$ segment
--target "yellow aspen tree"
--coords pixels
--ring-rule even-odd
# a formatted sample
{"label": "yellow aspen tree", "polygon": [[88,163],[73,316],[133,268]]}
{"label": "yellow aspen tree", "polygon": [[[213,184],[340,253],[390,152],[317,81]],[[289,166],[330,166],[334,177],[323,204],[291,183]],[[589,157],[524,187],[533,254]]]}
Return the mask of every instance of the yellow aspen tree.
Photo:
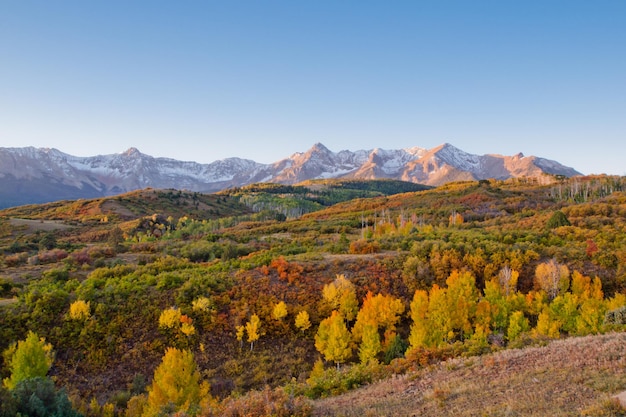
{"label": "yellow aspen tree", "polygon": [[615,310],[624,306],[626,306],[626,294],[620,293],[615,293],[614,296],[606,300],[606,304],[607,311]]}
{"label": "yellow aspen tree", "polygon": [[247,340],[250,344],[250,350],[253,350],[254,342],[258,340],[260,336],[259,330],[261,322],[257,314],[253,314],[250,319],[245,326],[247,334]]}
{"label": "yellow aspen tree", "polygon": [[303,310],[298,313],[295,319],[295,326],[303,332],[310,328],[311,324],[309,315],[307,311]]}
{"label": "yellow aspen tree", "polygon": [[571,293],[578,298],[578,314],[574,323],[575,333],[579,335],[595,334],[599,332],[604,322],[604,317],[608,309],[608,302],[604,301],[604,296],[600,279],[596,277],[592,280],[590,277],[584,276],[577,271],[573,271],[571,279]]}
{"label": "yellow aspen tree", "polygon": [[431,289],[428,299],[428,331],[429,336],[427,346],[433,347],[437,347],[453,339],[455,335],[453,330],[448,299],[445,288],[442,288],[435,284]]}
{"label": "yellow aspen tree", "polygon": [[474,319],[478,297],[478,291],[475,285],[475,278],[470,272],[466,271],[459,272],[455,270],[451,274],[446,281],[447,287],[446,296],[447,300],[448,314],[450,318],[450,330],[456,332],[458,331],[463,339],[471,336],[473,332],[472,320]]}
{"label": "yellow aspen tree", "polygon": [[376,357],[381,350],[382,349],[378,330],[378,326],[372,323],[370,323],[363,326],[362,339],[359,349],[359,359],[362,364],[375,363],[379,363]]}
{"label": "yellow aspen tree", "polygon": [[318,351],[323,354],[327,361],[334,361],[338,368],[340,363],[344,363],[352,355],[352,350],[350,345],[351,337],[344,320],[340,312],[334,309],[330,316],[322,321],[315,336],[315,346]]}
{"label": "yellow aspen tree", "polygon": [[315,386],[319,380],[323,379],[325,374],[324,363],[320,357],[315,363],[310,373],[308,378],[306,379],[306,383],[310,386]]}
{"label": "yellow aspen tree", "polygon": [[530,326],[528,320],[524,315],[522,311],[516,311],[511,314],[507,331],[507,337],[509,342],[516,340],[523,333],[529,331]]}
{"label": "yellow aspen tree", "polygon": [[339,274],[333,282],[325,285],[322,290],[323,300],[329,305],[331,310],[337,310],[342,313],[345,319],[349,321],[353,320],[358,310],[358,303],[354,286],[343,274]]}
{"label": "yellow aspen tree", "polygon": [[428,346],[430,343],[430,325],[428,317],[428,311],[429,301],[427,292],[423,290],[416,290],[410,306],[410,313],[412,322],[410,330],[409,340],[410,348],[415,349]]}
{"label": "yellow aspen tree", "polygon": [[489,311],[491,315],[490,322],[492,329],[502,332],[506,330],[508,324],[510,305],[502,289],[499,284],[497,279],[493,279],[485,282],[484,296],[483,301],[487,301],[490,306]]}
{"label": "yellow aspen tree", "polygon": [[236,327],[236,337],[237,339],[240,343],[240,347],[244,346],[243,345],[243,338],[245,334],[245,325],[239,325],[237,326]]}
{"label": "yellow aspen tree", "polygon": [[497,308],[497,306],[493,306],[488,300],[482,298],[476,305],[476,309],[474,321],[474,327],[475,331],[480,326],[483,332],[487,335],[491,334],[492,324],[493,310]]}
{"label": "yellow aspen tree", "polygon": [[583,299],[593,298],[599,300],[604,300],[604,295],[602,289],[602,284],[599,278],[595,277],[593,280],[587,276],[583,276],[579,271],[574,271],[571,276],[571,293],[576,295]]}
{"label": "yellow aspen tree", "polygon": [[375,305],[373,292],[369,291],[364,299],[361,307],[357,314],[356,321],[353,327],[352,332],[353,337],[355,341],[359,342],[361,339],[363,334],[363,330],[366,325],[376,325],[378,328],[378,313]]}
{"label": "yellow aspen tree", "polygon": [[389,295],[378,294],[375,296],[370,292],[368,292],[358,313],[352,332],[355,341],[360,341],[363,335],[364,326],[373,325],[378,329],[382,329],[385,336],[385,346],[395,338],[395,327],[400,318],[400,316],[404,311],[404,305],[401,300]]}
{"label": "yellow aspen tree", "polygon": [[272,317],[276,320],[281,320],[285,317],[286,317],[288,313],[286,303],[283,301],[281,301],[275,305],[272,312]]}
{"label": "yellow aspen tree", "polygon": [[536,327],[533,330],[533,334],[536,336],[546,336],[552,338],[559,338],[560,334],[561,323],[553,318],[550,313],[548,308],[539,314]]}
{"label": "yellow aspen tree", "polygon": [[[165,353],[160,364],[155,371],[152,384],[148,389],[148,395],[146,407],[143,416],[150,417],[162,415],[166,406],[168,412],[175,412],[192,413],[200,404],[201,395],[207,394],[200,383],[200,375],[192,353],[188,350],[181,350],[174,348],[168,348]],[[174,411],[168,408],[174,406]]]}
{"label": "yellow aspen tree", "polygon": [[464,221],[464,219],[462,215],[454,210],[453,210],[452,214],[449,217],[449,225],[451,226],[455,225],[459,225],[463,223]]}
{"label": "yellow aspen tree", "polygon": [[567,291],[565,294],[557,296],[550,305],[551,317],[557,320],[561,323],[561,329],[569,334],[575,335],[577,326],[576,325],[579,314],[580,297]]}
{"label": "yellow aspen tree", "polygon": [[483,324],[477,323],[475,327],[474,331],[467,343],[473,351],[477,352],[489,346],[488,337],[490,332],[488,328],[486,328]]}
{"label": "yellow aspen tree", "polygon": [[580,335],[595,334],[601,331],[607,309],[607,303],[602,300],[599,300],[595,298],[588,298],[583,300],[579,308],[580,313],[576,320],[576,334]]}
{"label": "yellow aspen tree", "polygon": [[40,338],[36,333],[29,331],[25,340],[21,340],[7,349],[4,353],[4,357],[8,359],[7,367],[11,371],[11,375],[3,380],[3,384],[7,389],[12,390],[20,382],[27,379],[46,376],[52,364],[54,356],[52,350],[52,345],[45,342],[45,338]]}
{"label": "yellow aspen tree", "polygon": [[535,273],[535,288],[546,292],[551,300],[561,293],[564,293],[569,288],[569,270],[567,266],[559,263],[554,259],[551,259],[550,261],[539,264],[536,268]]}
{"label": "yellow aspen tree", "polygon": [[340,313],[344,316],[346,320],[350,321],[354,320],[355,317],[359,308],[359,306],[354,287],[352,289],[343,291],[343,292],[340,298],[340,304],[339,309]]}

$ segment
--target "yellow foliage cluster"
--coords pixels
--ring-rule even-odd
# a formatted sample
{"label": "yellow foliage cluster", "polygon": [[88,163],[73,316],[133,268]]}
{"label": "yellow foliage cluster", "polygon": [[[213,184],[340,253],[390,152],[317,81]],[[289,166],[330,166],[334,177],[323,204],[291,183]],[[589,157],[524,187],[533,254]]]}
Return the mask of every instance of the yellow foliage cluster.
{"label": "yellow foliage cluster", "polygon": [[243,343],[243,339],[245,334],[247,333],[247,340],[250,344],[250,350],[252,350],[255,342],[259,339],[261,334],[260,331],[261,322],[259,316],[255,314],[253,314],[248,322],[244,325],[240,325],[236,326],[236,337],[239,342]]}
{"label": "yellow foliage cluster", "polygon": [[193,311],[197,311],[206,312],[211,308],[211,300],[208,298],[203,296],[198,298],[192,302],[192,307]]}
{"label": "yellow foliage cluster", "polygon": [[86,302],[83,300],[76,300],[70,305],[69,314],[69,318],[73,320],[86,320],[90,318],[90,302]]}
{"label": "yellow foliage cluster", "polygon": [[191,336],[195,334],[196,330],[193,324],[193,320],[188,316],[182,314],[180,310],[174,307],[170,307],[162,312],[159,318],[159,327],[165,329],[174,329],[179,330],[186,336]]}
{"label": "yellow foliage cluster", "polygon": [[170,307],[161,313],[159,319],[159,327],[164,328],[171,329],[179,326],[181,322],[181,318],[182,314],[179,309],[174,307]]}
{"label": "yellow foliage cluster", "polygon": [[354,319],[358,310],[358,302],[356,295],[354,284],[349,281],[343,274],[339,274],[333,282],[324,286],[322,292],[323,298],[333,310],[339,311],[346,320],[350,321]]}
{"label": "yellow foliage cluster", "polygon": [[310,318],[308,312],[303,310],[298,313],[295,319],[295,326],[303,332],[307,330],[311,325]]}
{"label": "yellow foliage cluster", "polygon": [[280,302],[276,304],[273,310],[272,314],[273,318],[277,320],[281,320],[285,317],[286,317],[288,313],[286,304],[284,301],[280,301]]}

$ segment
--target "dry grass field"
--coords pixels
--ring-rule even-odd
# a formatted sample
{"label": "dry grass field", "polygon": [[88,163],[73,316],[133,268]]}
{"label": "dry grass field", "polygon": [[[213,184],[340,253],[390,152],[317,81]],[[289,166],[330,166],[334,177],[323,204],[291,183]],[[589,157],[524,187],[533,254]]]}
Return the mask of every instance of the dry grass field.
{"label": "dry grass field", "polygon": [[379,382],[341,396],[323,399],[315,402],[314,416],[343,416],[347,417],[388,416],[523,416],[615,416],[626,415],[611,397],[626,389],[626,333],[614,333],[605,335],[566,339],[552,342],[546,346],[507,350],[480,357],[458,358],[418,371]]}

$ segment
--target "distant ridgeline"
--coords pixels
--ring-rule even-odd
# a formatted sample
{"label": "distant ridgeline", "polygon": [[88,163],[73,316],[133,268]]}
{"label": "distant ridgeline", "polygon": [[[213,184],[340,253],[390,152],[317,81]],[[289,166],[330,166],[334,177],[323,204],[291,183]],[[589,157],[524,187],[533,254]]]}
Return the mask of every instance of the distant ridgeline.
{"label": "distant ridgeline", "polygon": [[285,185],[270,183],[259,183],[223,191],[217,194],[227,195],[236,198],[257,213],[268,210],[280,213],[286,218],[296,218],[304,214],[319,210],[335,204],[360,198],[367,198],[385,196],[409,192],[423,191],[432,188],[424,185],[394,180],[312,180],[296,185]]}

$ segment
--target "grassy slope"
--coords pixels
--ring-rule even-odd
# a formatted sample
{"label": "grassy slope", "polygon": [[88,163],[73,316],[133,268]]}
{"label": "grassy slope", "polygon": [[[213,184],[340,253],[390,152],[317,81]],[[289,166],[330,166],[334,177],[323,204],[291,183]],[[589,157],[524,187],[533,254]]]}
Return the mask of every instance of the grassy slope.
{"label": "grassy slope", "polygon": [[626,333],[613,333],[605,335],[566,339],[552,342],[546,346],[507,350],[480,357],[458,358],[407,374],[379,382],[347,394],[315,401],[314,416],[440,416],[444,415],[465,416],[561,416],[602,415],[600,411],[611,396],[626,389]]}

